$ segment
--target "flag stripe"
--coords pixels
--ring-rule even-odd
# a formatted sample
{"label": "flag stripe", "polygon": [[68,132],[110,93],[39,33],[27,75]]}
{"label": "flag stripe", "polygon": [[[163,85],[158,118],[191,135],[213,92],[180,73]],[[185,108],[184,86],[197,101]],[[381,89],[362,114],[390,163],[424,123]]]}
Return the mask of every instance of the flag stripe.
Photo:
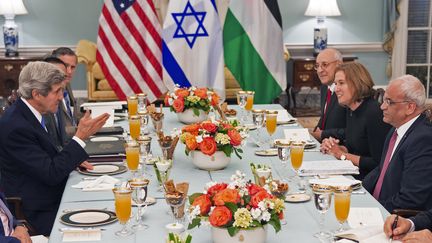
{"label": "flag stripe", "polygon": [[172,54],[165,42],[164,40],[162,44],[163,46],[163,64],[165,68],[165,69],[170,76],[173,81],[174,79],[176,84],[180,85],[180,87],[189,87],[192,85],[191,84],[186,76],[184,72]]}
{"label": "flag stripe", "polygon": [[[225,62],[230,69],[236,79],[244,90],[254,90],[255,94],[254,103],[270,103],[274,97],[278,96],[283,91],[267,68],[263,60],[252,44],[247,34],[229,9],[226,18],[226,22],[225,27],[229,22],[230,26],[230,31],[224,31],[224,42]],[[226,53],[235,53],[235,55],[229,55]]]}
{"label": "flag stripe", "polygon": [[282,19],[281,15],[277,1],[273,0],[264,0],[264,2],[271,13],[279,25],[282,30]]}

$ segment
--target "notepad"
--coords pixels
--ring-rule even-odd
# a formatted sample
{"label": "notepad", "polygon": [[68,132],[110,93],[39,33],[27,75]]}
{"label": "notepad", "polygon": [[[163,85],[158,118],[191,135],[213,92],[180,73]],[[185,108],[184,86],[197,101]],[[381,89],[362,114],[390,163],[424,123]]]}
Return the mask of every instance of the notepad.
{"label": "notepad", "polygon": [[284,133],[285,137],[287,140],[296,141],[306,141],[310,140],[310,137],[309,132],[307,128],[300,128],[298,129],[284,129]]}
{"label": "notepad", "polygon": [[[348,230],[340,233],[335,234],[335,237],[339,238],[352,240],[356,241],[360,243],[364,242],[365,243],[387,243],[390,241],[389,240],[383,231],[383,227],[382,225],[380,226],[370,226],[353,229]],[[401,241],[399,241],[393,240],[394,243],[399,242]]]}
{"label": "notepad", "polygon": [[90,241],[100,241],[101,239],[101,230],[99,229],[64,229],[62,230],[63,234],[63,242],[71,242]]}
{"label": "notepad", "polygon": [[304,161],[299,171],[300,176],[323,175],[331,175],[352,174],[359,174],[359,170],[357,166],[353,165],[351,161],[347,160],[318,160],[316,161]]}
{"label": "notepad", "polygon": [[382,215],[380,209],[375,207],[352,207],[351,206],[350,211],[348,218],[348,222],[351,228],[357,228],[367,226],[377,226],[375,225],[381,226],[384,224]]}

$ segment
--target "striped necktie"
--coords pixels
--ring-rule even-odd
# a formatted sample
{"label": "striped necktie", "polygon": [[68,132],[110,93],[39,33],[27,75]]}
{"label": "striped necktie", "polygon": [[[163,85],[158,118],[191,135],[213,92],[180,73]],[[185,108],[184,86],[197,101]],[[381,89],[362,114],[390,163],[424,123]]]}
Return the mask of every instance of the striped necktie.
{"label": "striped necktie", "polygon": [[74,118],[72,112],[70,104],[70,97],[67,90],[64,90],[64,98],[65,102],[68,115],[70,118],[72,122],[72,125],[76,126],[76,123]]}
{"label": "striped necktie", "polygon": [[10,235],[10,233],[13,229],[13,217],[10,211],[6,205],[3,201],[3,200],[0,199],[0,207],[4,213],[7,217],[8,218],[9,232],[5,232],[5,235]]}

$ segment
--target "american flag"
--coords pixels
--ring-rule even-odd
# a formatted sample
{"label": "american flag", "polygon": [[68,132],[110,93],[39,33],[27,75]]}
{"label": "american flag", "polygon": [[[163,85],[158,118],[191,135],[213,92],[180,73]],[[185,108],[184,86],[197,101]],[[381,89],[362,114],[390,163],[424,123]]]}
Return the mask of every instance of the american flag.
{"label": "american flag", "polygon": [[99,21],[96,58],[101,67],[104,74],[110,85],[120,100],[125,100],[127,96],[144,92],[148,94],[148,98],[151,103],[159,97],[167,90],[162,80],[162,52],[161,27],[159,23],[154,5],[152,0],[105,0],[101,15]]}

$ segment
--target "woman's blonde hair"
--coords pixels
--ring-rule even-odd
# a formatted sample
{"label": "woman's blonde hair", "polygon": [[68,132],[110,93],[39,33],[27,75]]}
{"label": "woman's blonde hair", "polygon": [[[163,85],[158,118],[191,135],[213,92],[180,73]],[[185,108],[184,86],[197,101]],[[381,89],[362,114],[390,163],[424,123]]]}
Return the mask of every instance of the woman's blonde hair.
{"label": "woman's blonde hair", "polygon": [[361,63],[355,62],[348,62],[339,65],[336,69],[335,73],[342,71],[345,75],[345,77],[348,87],[354,91],[353,94],[352,101],[359,101],[367,97],[371,97],[374,91],[373,89],[374,83],[369,72]]}

